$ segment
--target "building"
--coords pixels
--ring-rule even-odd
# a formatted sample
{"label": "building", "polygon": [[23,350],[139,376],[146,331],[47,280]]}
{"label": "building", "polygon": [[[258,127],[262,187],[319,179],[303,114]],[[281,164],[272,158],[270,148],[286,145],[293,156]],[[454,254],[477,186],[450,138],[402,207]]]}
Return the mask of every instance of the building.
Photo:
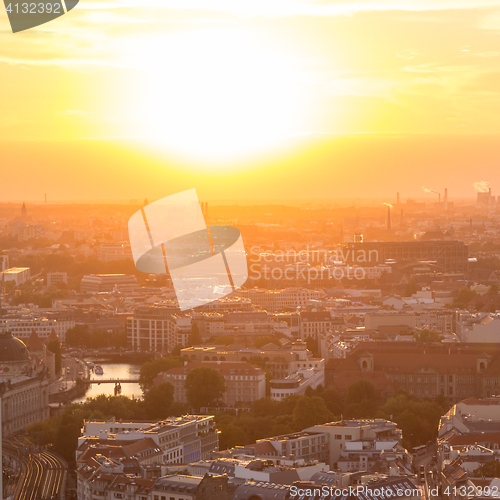
{"label": "building", "polygon": [[430,397],[445,396],[450,404],[471,396],[488,397],[500,390],[500,348],[495,344],[432,343],[426,344],[412,342],[362,341],[342,360],[329,360],[325,369],[325,383],[327,387],[335,387],[339,377],[349,376],[355,382],[355,374],[366,373],[365,378],[387,377],[393,384],[394,389],[399,389],[419,397]]}
{"label": "building", "polygon": [[320,385],[324,386],[324,369],[306,368],[308,369],[303,368],[283,379],[272,379],[270,382],[270,397],[274,400],[279,401],[291,395],[299,395],[304,394],[307,388],[315,389]]}
{"label": "building", "polygon": [[298,341],[292,343],[292,347],[282,347],[272,343],[266,345],[261,348],[248,348],[239,345],[223,346],[213,346],[209,345],[188,347],[181,350],[181,357],[186,360],[192,362],[215,362],[220,361],[243,362],[249,362],[254,360],[258,360],[265,364],[266,370],[270,372],[275,379],[282,379],[293,375],[302,369],[306,369],[323,370],[325,362],[323,358],[315,358],[304,342]]}
{"label": "building", "polygon": [[304,311],[300,313],[300,336],[301,340],[305,340],[308,338],[312,338],[318,342],[324,336],[326,332],[332,329],[336,323],[332,317],[329,311]]}
{"label": "building", "polygon": [[404,474],[412,475],[412,456],[401,444],[397,435],[391,440],[381,440],[376,438],[370,439],[363,439],[352,441],[346,441],[340,456],[337,462],[337,467],[340,471],[345,472],[369,471],[376,470],[383,473],[394,474],[393,469],[399,469]]}
{"label": "building", "polygon": [[[402,444],[402,432],[395,423],[382,419],[375,419],[371,420],[345,420],[318,425],[305,429],[304,432],[320,433],[329,435],[329,464],[332,469],[346,452],[346,443],[351,442],[368,442],[373,443],[382,442],[391,443],[391,449],[395,443]],[[347,450],[352,450],[354,447],[348,447]],[[383,445],[377,445],[382,449]]]}
{"label": "building", "polygon": [[61,272],[55,272],[51,273],[47,273],[47,287],[60,285],[61,283],[67,284],[67,273]]}
{"label": "building", "polygon": [[9,269],[9,256],[7,255],[0,255],[0,272],[3,272]]}
{"label": "building", "polygon": [[188,315],[179,312],[179,308],[172,303],[171,307],[166,305],[158,306],[140,307],[134,310],[134,315],[127,320],[127,333],[128,339],[133,349],[140,350],[167,352],[179,345],[184,347],[188,342],[188,338],[192,330],[192,318]]}
{"label": "building", "polygon": [[324,463],[319,463],[315,461],[308,460],[307,462],[302,459],[287,458],[283,457],[268,459],[242,455],[229,458],[222,458],[212,462],[208,474],[224,474],[228,476],[235,482],[253,480],[278,484],[288,485],[301,480],[308,480],[314,475],[321,472],[327,472],[330,468]]}
{"label": "building", "polygon": [[140,288],[139,284],[136,277],[132,275],[118,274],[99,274],[97,275],[85,275],[82,279],[80,285],[80,291],[83,293],[98,293],[118,291],[125,292],[132,292]]}
{"label": "building", "polygon": [[45,226],[38,224],[28,224],[24,222],[20,221],[15,221],[12,225],[11,232],[12,236],[18,238],[18,241],[24,241],[32,239],[39,239],[45,237]]}
{"label": "building", "polygon": [[164,373],[160,373],[154,380],[155,385],[167,382],[174,386],[174,401],[187,402],[185,384],[186,378],[189,372],[194,369],[203,367],[215,370],[224,377],[226,390],[222,397],[224,403],[230,407],[236,407],[240,405],[247,406],[253,402],[266,396],[265,379],[265,373],[260,369],[246,362],[238,362],[218,361],[216,362],[190,362],[183,367],[173,368]]}
{"label": "building", "polygon": [[207,475],[202,477],[179,475],[173,475],[160,478],[155,482],[151,492],[151,500],[231,500],[235,491],[237,486],[230,483],[227,475]]}
{"label": "building", "polygon": [[267,311],[279,311],[285,308],[291,308],[295,309],[300,306],[307,306],[310,300],[320,300],[327,294],[322,290],[313,290],[302,288],[289,288],[280,290],[257,289],[245,290],[239,290],[235,293],[239,296],[250,300],[252,304],[257,305]]}
{"label": "building", "polygon": [[131,251],[129,246],[121,245],[104,245],[97,249],[97,257],[98,259],[106,262],[110,262],[119,260],[132,259]]}
{"label": "building", "polygon": [[468,271],[468,247],[462,241],[409,241],[405,242],[358,242],[345,244],[343,250],[347,263],[356,264],[363,262],[368,262],[372,265],[386,264],[389,260],[403,267],[412,265],[418,262],[434,263],[442,272],[456,272],[460,273]]}
{"label": "building", "polygon": [[456,329],[457,335],[462,342],[475,343],[500,343],[500,317],[495,314],[475,313],[477,314],[457,312]]}
{"label": "building", "polygon": [[218,450],[218,432],[215,428],[214,416],[188,415],[181,417],[172,417],[159,422],[127,422],[117,421],[113,418],[107,421],[85,421],[80,438],[80,445],[89,440],[98,441],[123,442],[138,441],[147,437],[151,438],[162,451],[164,458],[163,463],[178,464],[206,459],[212,453]]}
{"label": "building", "polygon": [[[46,366],[47,360],[43,363],[39,363],[33,360],[25,344],[20,340],[14,337],[9,333],[0,333],[0,391],[2,419],[2,436],[6,438],[12,434],[21,432],[28,426],[38,421],[49,418],[50,411],[49,406],[49,372]],[[46,352],[46,358],[51,357]]]}
{"label": "building", "polygon": [[74,316],[72,311],[46,311],[42,312],[19,308],[8,312],[0,317],[0,332],[10,332],[16,337],[24,341],[29,338],[34,329],[41,339],[47,339],[53,331],[63,344],[65,341],[65,335],[68,329],[74,328],[75,324]]}
{"label": "building", "polygon": [[31,279],[31,273],[30,268],[10,268],[0,273],[0,282],[5,282],[12,281],[18,286],[22,284]]}
{"label": "building", "polygon": [[88,500],[105,499],[109,498],[118,499],[151,500],[151,490],[155,482],[153,479],[145,479],[138,477],[133,477],[122,472],[116,472],[118,464],[101,455],[89,459],[88,461],[78,464],[77,472],[77,496],[78,500]]}

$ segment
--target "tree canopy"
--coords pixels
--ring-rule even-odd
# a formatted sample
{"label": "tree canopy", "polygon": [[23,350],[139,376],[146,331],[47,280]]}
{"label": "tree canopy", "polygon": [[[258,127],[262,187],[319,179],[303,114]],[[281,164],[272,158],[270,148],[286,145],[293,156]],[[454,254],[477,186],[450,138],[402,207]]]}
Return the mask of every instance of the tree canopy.
{"label": "tree canopy", "polygon": [[185,383],[187,401],[197,410],[203,407],[211,406],[215,402],[221,399],[225,389],[225,384],[224,377],[214,369],[206,367],[201,367],[191,370],[188,374]]}
{"label": "tree canopy", "polygon": [[178,357],[161,357],[145,363],[141,366],[139,382],[143,391],[153,386],[153,380],[159,373],[167,371],[170,369],[183,366],[182,360]]}

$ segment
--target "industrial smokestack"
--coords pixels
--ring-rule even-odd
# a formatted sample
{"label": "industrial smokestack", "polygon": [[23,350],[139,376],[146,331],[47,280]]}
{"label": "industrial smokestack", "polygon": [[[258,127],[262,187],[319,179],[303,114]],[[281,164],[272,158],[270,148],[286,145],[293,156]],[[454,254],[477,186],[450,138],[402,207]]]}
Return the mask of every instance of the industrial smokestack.
{"label": "industrial smokestack", "polygon": [[390,232],[391,228],[391,210],[389,206],[388,208],[388,215],[387,224],[387,228]]}
{"label": "industrial smokestack", "polygon": [[445,188],[444,193],[444,210],[446,211],[448,208],[448,197],[447,188]]}
{"label": "industrial smokestack", "polygon": [[397,204],[399,204],[400,203],[400,199],[399,192],[397,194]]}

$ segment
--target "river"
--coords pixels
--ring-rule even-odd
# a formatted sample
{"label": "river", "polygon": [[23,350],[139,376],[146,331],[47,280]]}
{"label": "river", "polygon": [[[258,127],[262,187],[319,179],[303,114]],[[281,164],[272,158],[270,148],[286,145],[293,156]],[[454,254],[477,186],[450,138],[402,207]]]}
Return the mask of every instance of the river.
{"label": "river", "polygon": [[[108,363],[90,358],[83,358],[87,362],[92,362],[103,367],[103,375],[98,375],[91,373],[91,380],[96,380],[96,383],[92,383],[87,390],[85,396],[75,399],[74,402],[83,402],[90,397],[95,397],[101,394],[114,395],[114,384],[110,383],[98,384],[99,379],[118,379],[122,380],[131,379],[139,379],[140,371],[140,365],[135,365],[123,363]],[[142,392],[139,383],[121,383],[121,395],[131,397],[138,399],[142,398]]]}

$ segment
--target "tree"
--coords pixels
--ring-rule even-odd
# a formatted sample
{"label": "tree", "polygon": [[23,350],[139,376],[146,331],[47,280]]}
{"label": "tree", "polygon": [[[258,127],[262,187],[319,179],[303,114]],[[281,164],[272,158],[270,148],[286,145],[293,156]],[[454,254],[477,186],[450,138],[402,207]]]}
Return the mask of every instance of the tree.
{"label": "tree", "polygon": [[325,423],[333,420],[333,415],[327,408],[324,400],[318,396],[312,397],[303,396],[298,400],[293,412],[293,421],[295,430],[299,431],[311,426]]}
{"label": "tree", "polygon": [[153,386],[153,380],[159,373],[168,371],[172,368],[180,367],[184,365],[181,359],[177,357],[162,357],[145,363],[141,366],[139,382],[143,391]]}
{"label": "tree", "polygon": [[185,384],[187,400],[197,411],[202,407],[206,407],[210,406],[216,401],[220,399],[225,391],[225,381],[223,376],[214,369],[206,367],[201,367],[193,369],[189,372],[186,378]]}
{"label": "tree", "polygon": [[473,300],[476,296],[477,295],[475,291],[468,288],[468,287],[464,287],[459,290],[454,302],[457,303],[462,303],[467,305],[467,304]]}
{"label": "tree", "polygon": [[488,295],[498,295],[499,291],[499,287],[500,288],[498,283],[494,283],[491,285],[490,286],[488,291]]}
{"label": "tree", "polygon": [[145,393],[144,398],[145,411],[149,418],[160,419],[168,417],[174,398],[174,387],[169,383],[163,383],[156,386],[154,386]]}
{"label": "tree", "polygon": [[439,342],[442,338],[438,332],[431,331],[427,329],[423,329],[425,330],[418,331],[413,334],[415,335],[413,335],[417,342]]}
{"label": "tree", "polygon": [[500,477],[500,462],[498,459],[482,464],[481,466],[474,470],[474,476],[479,477],[496,478]]}
{"label": "tree", "polygon": [[61,346],[58,340],[54,339],[49,341],[47,345],[47,349],[55,355],[55,367],[56,375],[60,373],[62,361],[62,357]]}
{"label": "tree", "polygon": [[345,397],[345,411],[347,415],[356,418],[371,418],[373,417],[377,407],[376,398],[377,400],[376,393],[374,386],[369,382],[365,380],[359,380],[348,387]]}
{"label": "tree", "polygon": [[405,290],[405,297],[410,297],[415,294],[416,294],[417,290],[417,285],[415,280],[413,279],[407,283]]}
{"label": "tree", "polygon": [[191,333],[188,337],[188,346],[198,345],[202,344],[202,339],[200,334],[198,325],[196,321],[193,321],[191,328]]}

